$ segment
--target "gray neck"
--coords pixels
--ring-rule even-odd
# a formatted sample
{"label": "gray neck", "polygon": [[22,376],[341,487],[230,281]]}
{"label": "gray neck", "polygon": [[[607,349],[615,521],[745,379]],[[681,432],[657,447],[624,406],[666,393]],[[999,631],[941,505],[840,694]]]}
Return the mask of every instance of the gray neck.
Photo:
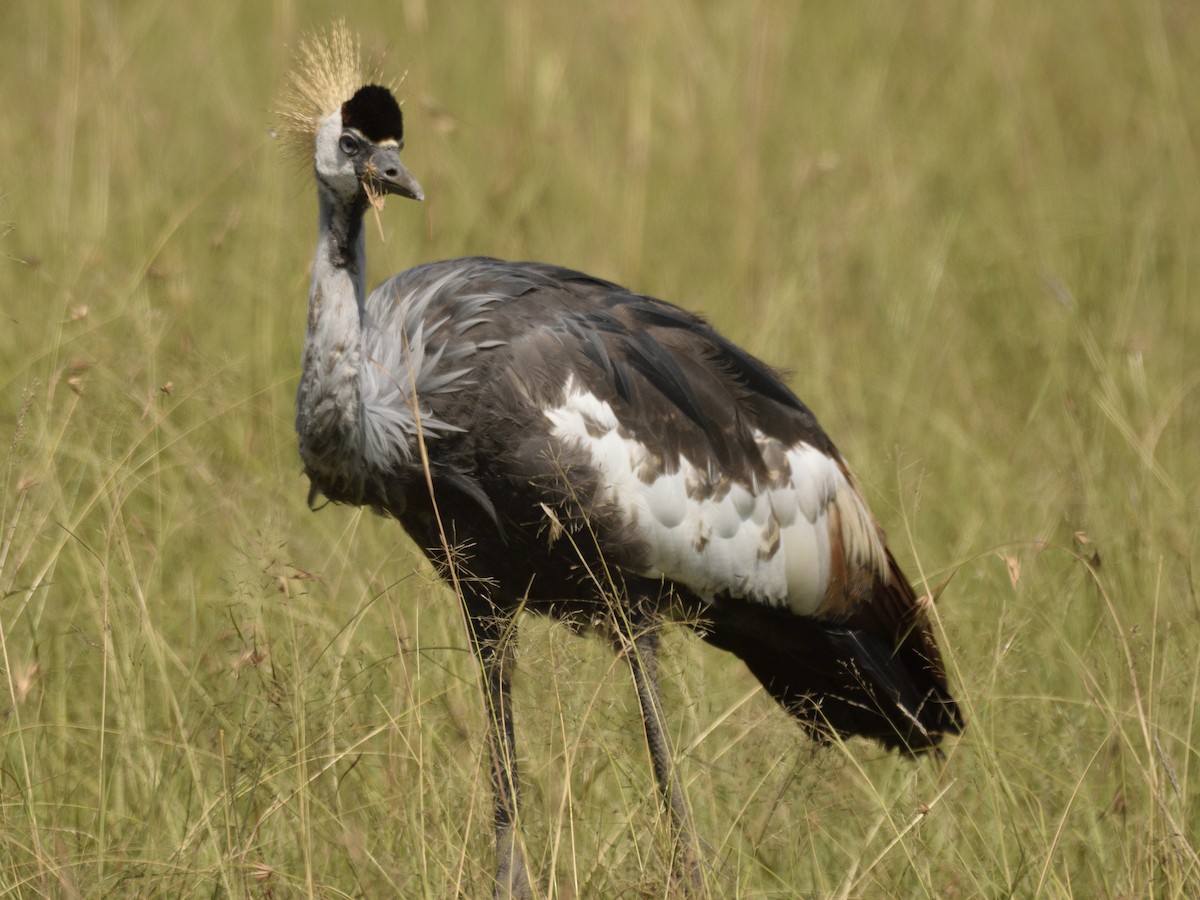
{"label": "gray neck", "polygon": [[333,196],[323,188],[319,192],[319,239],[313,266],[310,290],[310,313],[312,302],[318,291],[327,294],[343,290],[348,283],[357,310],[361,311],[365,296],[365,243],[363,227],[363,216],[367,205],[365,197],[349,202]]}
{"label": "gray neck", "polygon": [[309,471],[356,480],[348,469],[357,468],[352,461],[361,460],[362,444],[360,369],[362,358],[362,317],[365,299],[365,243],[362,225],[366,203],[365,198],[348,203],[320,186],[320,234],[313,263],[309,295],[308,324],[297,403],[297,426],[302,456]]}

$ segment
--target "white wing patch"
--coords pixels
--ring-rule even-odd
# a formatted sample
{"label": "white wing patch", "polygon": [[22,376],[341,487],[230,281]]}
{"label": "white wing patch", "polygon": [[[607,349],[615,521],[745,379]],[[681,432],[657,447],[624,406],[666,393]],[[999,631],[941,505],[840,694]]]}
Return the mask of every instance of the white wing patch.
{"label": "white wing patch", "polygon": [[562,405],[544,410],[553,434],[563,442],[586,450],[602,476],[606,498],[622,510],[648,543],[651,568],[641,574],[672,579],[688,586],[706,601],[722,593],[788,608],[800,615],[812,615],[844,598],[829,596],[832,580],[838,593],[846,583],[846,566],[874,565],[884,556],[876,527],[837,461],[805,442],[788,447],[760,433],[755,435],[770,472],[748,488],[733,481],[727,473],[700,469],[682,457],[669,475],[648,446],[621,433],[611,406],[567,380]]}

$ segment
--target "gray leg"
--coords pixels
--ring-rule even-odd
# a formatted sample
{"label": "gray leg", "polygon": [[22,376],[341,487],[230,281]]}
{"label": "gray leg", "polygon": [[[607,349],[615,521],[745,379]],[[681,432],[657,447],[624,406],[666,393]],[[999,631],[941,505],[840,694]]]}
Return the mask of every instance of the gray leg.
{"label": "gray leg", "polygon": [[657,631],[651,626],[633,624],[633,635],[626,635],[632,644],[627,650],[642,716],[645,733],[658,786],[670,816],[677,854],[673,871],[682,877],[682,888],[693,897],[705,895],[700,852],[690,821],[683,792],[675,766],[672,745],[666,728],[657,678],[657,653],[659,642]]}
{"label": "gray leg", "polygon": [[518,775],[510,691],[510,674],[514,623],[511,615],[486,602],[474,603],[466,602],[468,630],[474,651],[481,664],[484,683],[489,753],[492,768],[497,862],[495,896],[498,900],[532,897],[532,891],[516,824]]}

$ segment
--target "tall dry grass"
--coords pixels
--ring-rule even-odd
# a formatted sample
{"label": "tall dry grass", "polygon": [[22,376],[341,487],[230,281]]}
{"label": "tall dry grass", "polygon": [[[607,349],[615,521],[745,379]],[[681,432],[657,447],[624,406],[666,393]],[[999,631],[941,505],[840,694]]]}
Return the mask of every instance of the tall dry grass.
{"label": "tall dry grass", "polygon": [[[817,751],[732,661],[678,632],[667,643],[666,703],[714,882],[721,896],[1191,897],[1200,890],[1197,854],[1200,672],[1197,576],[1200,497],[1200,171],[1197,164],[1200,19],[1189,2],[843,6],[760,2],[563,5],[533,0],[487,5],[274,2],[205,13],[160,1],[0,5],[0,159],[0,707],[0,890],[16,896],[482,896],[490,878],[489,796],[477,679],[455,605],[391,522],[339,508],[308,514],[290,425],[315,211],[309,174],[279,153],[269,114],[300,31],[342,14],[404,84],[410,165],[431,198],[423,207],[390,205],[371,248],[375,279],[414,262],[474,252],[568,263],[705,312],[736,341],[782,366],[857,468],[907,570],[934,591],[954,682],[972,724],[943,761],[911,766],[860,743]],[[553,897],[663,895],[668,853],[626,669],[599,643],[528,621],[520,650],[517,703],[525,784],[524,833],[541,886]]]}

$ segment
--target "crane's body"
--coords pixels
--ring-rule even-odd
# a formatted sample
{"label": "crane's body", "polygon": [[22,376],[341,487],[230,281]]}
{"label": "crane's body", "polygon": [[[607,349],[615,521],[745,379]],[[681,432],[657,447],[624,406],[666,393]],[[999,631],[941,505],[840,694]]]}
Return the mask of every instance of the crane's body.
{"label": "crane's body", "polygon": [[529,884],[513,825],[516,808],[515,742],[508,693],[508,652],[517,609],[573,617],[601,627],[630,658],[656,774],[694,880],[698,856],[673,770],[654,675],[657,628],[666,618],[688,622],[708,643],[737,654],[780,704],[817,737],[863,735],[909,754],[931,749],[961,725],[926,612],[898,568],[844,460],[811,413],[773,370],[679,307],[565,268],[476,257],[418,265],[365,294],[362,222],[371,197],[385,191],[421,200],[421,188],[398,161],[403,134],[399,109],[388,90],[369,85],[311,120],[321,214],[297,407],[300,451],[314,494],[393,515],[460,594],[474,647],[484,667],[495,781],[499,895],[524,893]]}
{"label": "crane's body", "polygon": [[[301,452],[314,490],[337,502],[369,506],[399,519],[412,537],[443,569],[448,545],[464,580],[487,583],[499,602],[560,615],[582,613],[591,621],[634,581],[651,609],[684,617],[719,647],[730,640],[716,624],[744,620],[776,621],[762,638],[769,646],[785,626],[792,644],[783,660],[747,659],[753,668],[772,668],[769,686],[799,704],[810,696],[815,703],[805,721],[815,731],[867,734],[914,751],[930,745],[945,723],[946,692],[929,665],[937,651],[926,631],[912,629],[918,612],[841,457],[809,411],[770,370],[685,310],[568,269],[470,257],[423,265],[391,278],[362,302],[348,294],[343,311],[317,278],[298,407]],[[870,627],[882,616],[874,601],[881,590],[907,599],[886,633]],[[739,635],[740,655],[755,656],[753,633]],[[894,637],[907,631],[910,644],[893,660]]]}

